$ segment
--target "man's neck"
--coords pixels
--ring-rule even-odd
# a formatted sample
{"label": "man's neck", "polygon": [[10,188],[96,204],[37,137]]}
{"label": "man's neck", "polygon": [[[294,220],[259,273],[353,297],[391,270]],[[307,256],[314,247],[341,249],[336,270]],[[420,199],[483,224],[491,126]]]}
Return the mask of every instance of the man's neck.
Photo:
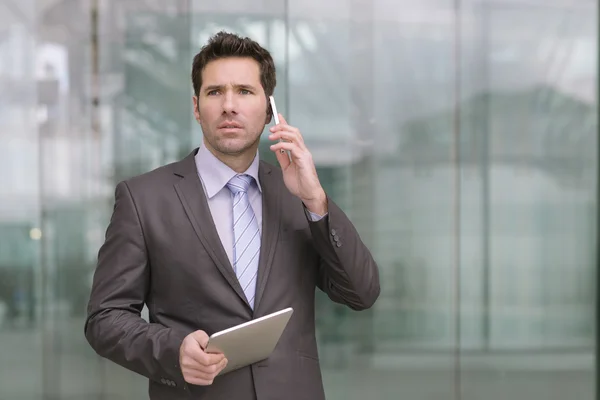
{"label": "man's neck", "polygon": [[233,170],[238,173],[243,173],[248,170],[254,159],[257,153],[255,152],[251,154],[244,154],[235,156],[223,155],[216,155],[222,162]]}

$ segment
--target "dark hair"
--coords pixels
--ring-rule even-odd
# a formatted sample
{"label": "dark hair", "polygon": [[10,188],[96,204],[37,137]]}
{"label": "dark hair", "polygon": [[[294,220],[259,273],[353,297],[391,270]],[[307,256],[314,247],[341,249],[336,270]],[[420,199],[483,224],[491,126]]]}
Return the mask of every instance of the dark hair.
{"label": "dark hair", "polygon": [[209,39],[208,43],[202,47],[201,51],[194,57],[191,75],[194,93],[198,97],[202,83],[202,73],[207,64],[212,61],[224,58],[235,57],[252,58],[258,62],[260,69],[260,80],[267,97],[273,94],[276,84],[276,71],[274,62],[270,53],[256,42],[248,37],[243,38],[235,34],[220,31]]}

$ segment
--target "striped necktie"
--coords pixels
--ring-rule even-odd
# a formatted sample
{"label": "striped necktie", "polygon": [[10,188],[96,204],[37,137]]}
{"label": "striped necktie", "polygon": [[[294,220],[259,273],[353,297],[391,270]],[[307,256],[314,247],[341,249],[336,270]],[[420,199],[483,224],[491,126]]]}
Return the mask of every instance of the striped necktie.
{"label": "striped necktie", "polygon": [[233,235],[234,239],[233,250],[233,266],[241,286],[251,307],[254,308],[254,302],[258,268],[260,247],[260,236],[258,224],[256,217],[250,203],[247,191],[253,180],[250,175],[235,175],[226,185],[233,194]]}

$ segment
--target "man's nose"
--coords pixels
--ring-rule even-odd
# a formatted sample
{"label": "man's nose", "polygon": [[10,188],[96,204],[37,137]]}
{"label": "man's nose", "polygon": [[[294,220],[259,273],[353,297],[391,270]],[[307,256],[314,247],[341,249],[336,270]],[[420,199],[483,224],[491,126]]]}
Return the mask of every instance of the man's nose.
{"label": "man's nose", "polygon": [[235,113],[236,111],[235,97],[232,91],[228,90],[225,94],[223,98],[223,112],[226,113]]}

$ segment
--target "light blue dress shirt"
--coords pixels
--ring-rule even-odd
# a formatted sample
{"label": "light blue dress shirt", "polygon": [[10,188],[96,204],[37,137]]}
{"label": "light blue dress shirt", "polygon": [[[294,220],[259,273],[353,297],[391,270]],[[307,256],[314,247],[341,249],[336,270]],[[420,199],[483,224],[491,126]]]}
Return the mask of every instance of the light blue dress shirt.
{"label": "light blue dress shirt", "polygon": [[[236,172],[218,159],[202,143],[195,157],[195,161],[199,177],[202,184],[216,229],[231,264],[233,265],[233,197],[226,185]],[[259,157],[257,153],[252,163],[244,173],[253,177],[255,181],[248,190],[248,194],[251,206],[255,214],[258,223],[259,231],[262,235],[262,191],[258,175],[259,163]],[[318,221],[328,214],[321,216],[305,209],[308,218],[313,221]]]}

